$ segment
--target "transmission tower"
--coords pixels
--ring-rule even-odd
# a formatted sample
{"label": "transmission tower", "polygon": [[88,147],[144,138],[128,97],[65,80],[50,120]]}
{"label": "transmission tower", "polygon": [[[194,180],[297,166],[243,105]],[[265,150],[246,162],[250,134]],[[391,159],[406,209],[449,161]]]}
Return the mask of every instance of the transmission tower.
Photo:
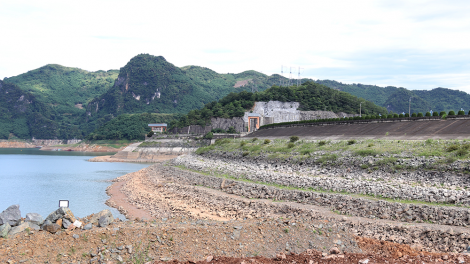
{"label": "transmission tower", "polygon": [[290,71],[289,75],[288,86],[291,86],[292,84],[292,67],[290,67]]}
{"label": "transmission tower", "polygon": [[281,65],[281,74],[279,79],[280,83],[279,85],[282,86],[283,82],[282,78],[283,80],[283,65]]}
{"label": "transmission tower", "polygon": [[298,75],[297,84],[297,88],[301,83],[300,74],[302,73],[299,71],[302,71],[300,70],[305,68],[300,68],[299,66],[298,71]]}

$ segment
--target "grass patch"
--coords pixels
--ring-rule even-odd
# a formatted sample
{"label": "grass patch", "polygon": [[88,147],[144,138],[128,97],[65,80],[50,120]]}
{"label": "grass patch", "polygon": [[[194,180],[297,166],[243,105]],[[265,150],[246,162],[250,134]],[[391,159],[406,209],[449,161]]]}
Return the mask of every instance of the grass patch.
{"label": "grass patch", "polygon": [[355,151],[355,153],[356,155],[365,157],[366,156],[374,156],[379,154],[379,152],[375,150],[369,149],[362,149],[364,150],[359,150]]}

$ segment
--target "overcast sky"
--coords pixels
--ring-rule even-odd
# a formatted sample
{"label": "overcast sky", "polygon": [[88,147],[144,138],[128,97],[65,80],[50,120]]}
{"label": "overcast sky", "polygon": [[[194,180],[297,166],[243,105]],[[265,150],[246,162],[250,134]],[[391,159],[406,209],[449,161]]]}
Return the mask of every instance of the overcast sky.
{"label": "overcast sky", "polygon": [[0,79],[17,75],[48,64],[58,64],[92,71],[122,68],[133,56],[142,53],[164,56],[168,61],[178,66],[195,65],[207,67],[221,73],[236,73],[251,69],[267,74],[280,73],[282,65],[293,68],[293,75],[297,75],[298,66],[302,68],[302,76],[317,79],[330,79],[348,83],[356,83],[397,86],[412,89],[428,89],[443,87],[470,92],[470,0],[437,1],[415,0],[368,1],[364,0],[294,1],[215,1],[192,0],[188,1],[123,1],[113,0],[47,1],[1,0],[0,8]]}

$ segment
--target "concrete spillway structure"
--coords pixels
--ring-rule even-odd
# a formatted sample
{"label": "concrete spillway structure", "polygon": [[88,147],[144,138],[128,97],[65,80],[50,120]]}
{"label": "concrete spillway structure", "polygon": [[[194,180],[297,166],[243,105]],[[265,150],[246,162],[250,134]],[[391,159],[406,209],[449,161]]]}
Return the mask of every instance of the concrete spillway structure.
{"label": "concrete spillway structure", "polygon": [[272,137],[281,137],[297,136],[305,138],[318,139],[339,139],[362,138],[371,138],[408,139],[426,139],[430,138],[443,139],[463,139],[470,138],[470,119],[449,120],[415,121],[400,122],[355,124],[339,124],[321,125],[286,127],[263,129],[250,134],[248,137],[257,137],[261,138]]}

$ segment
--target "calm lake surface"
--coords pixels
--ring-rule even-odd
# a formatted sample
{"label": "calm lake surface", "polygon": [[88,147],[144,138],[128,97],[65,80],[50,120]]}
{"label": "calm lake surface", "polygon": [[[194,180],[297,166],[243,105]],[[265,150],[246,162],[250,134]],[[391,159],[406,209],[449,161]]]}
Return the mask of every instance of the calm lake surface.
{"label": "calm lake surface", "polygon": [[111,180],[128,173],[137,171],[150,165],[148,164],[96,162],[86,161],[93,157],[103,155],[112,155],[112,153],[49,151],[41,151],[37,149],[0,149],[0,212],[4,210],[11,205],[19,203],[22,217],[29,213],[39,213],[45,218],[58,207],[59,200],[69,200],[71,209],[75,216],[82,217],[107,209],[111,210],[114,216],[125,219],[117,210],[104,204],[108,197],[105,190],[111,184]]}

